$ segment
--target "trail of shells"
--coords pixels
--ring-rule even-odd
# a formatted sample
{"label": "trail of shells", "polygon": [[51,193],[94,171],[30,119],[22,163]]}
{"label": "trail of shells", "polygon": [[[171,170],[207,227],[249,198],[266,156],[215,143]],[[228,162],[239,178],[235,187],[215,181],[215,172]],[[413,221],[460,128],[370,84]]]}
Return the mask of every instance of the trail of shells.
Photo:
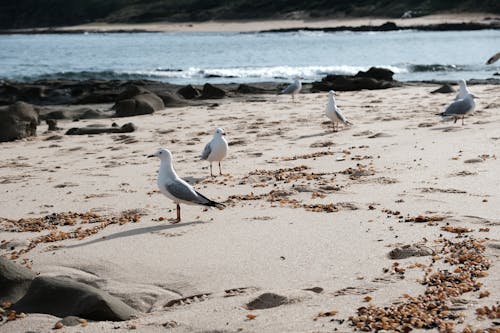
{"label": "trail of shells", "polygon": [[[12,219],[0,218],[0,224],[4,231],[17,232],[41,232],[45,230],[52,230],[48,234],[39,236],[32,239],[27,247],[10,253],[10,259],[14,260],[25,254],[35,248],[39,243],[48,243],[60,241],[68,239],[76,239],[80,240],[95,234],[110,225],[115,224],[123,225],[130,222],[134,223],[140,221],[142,214],[136,210],[128,210],[115,215],[101,215],[93,212],[77,213],[71,212],[55,213],[40,217],[34,218],[24,218],[17,220]],[[96,224],[89,228],[84,228],[80,225],[75,229],[68,231],[57,230],[59,226],[75,226],[79,224]]]}
{"label": "trail of shells", "polygon": [[[397,332],[409,332],[415,329],[426,329],[437,328],[439,332],[453,333],[455,324],[463,322],[465,318],[449,309],[448,305],[451,298],[457,297],[465,293],[479,290],[482,285],[477,279],[486,276],[490,263],[484,255],[485,247],[482,241],[471,239],[455,242],[445,239],[440,239],[436,241],[442,244],[440,254],[444,256],[443,261],[455,267],[453,271],[445,270],[434,271],[430,268],[426,270],[425,276],[421,283],[426,286],[425,294],[416,296],[404,295],[405,300],[401,304],[383,308],[372,306],[359,308],[356,316],[349,317],[350,324],[357,330],[366,331],[393,330]],[[480,310],[485,313],[497,312],[497,308],[490,310]],[[471,328],[467,327],[463,332],[474,332]]]}

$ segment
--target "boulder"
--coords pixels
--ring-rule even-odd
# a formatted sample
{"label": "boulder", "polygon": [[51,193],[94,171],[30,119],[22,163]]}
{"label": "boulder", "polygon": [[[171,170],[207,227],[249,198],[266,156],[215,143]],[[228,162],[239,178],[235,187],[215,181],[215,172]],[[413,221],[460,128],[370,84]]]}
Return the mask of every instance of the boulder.
{"label": "boulder", "polygon": [[433,94],[438,93],[451,93],[456,91],[452,88],[452,86],[448,84],[444,84],[439,88],[430,92]]}
{"label": "boulder", "polygon": [[125,117],[148,114],[152,114],[155,110],[160,110],[165,108],[163,101],[160,97],[144,88],[133,85],[127,87],[123,92],[118,95],[117,100],[113,108],[115,109],[115,116],[120,117]]}
{"label": "boulder", "polygon": [[35,276],[34,272],[20,265],[15,263],[8,259],[0,256],[0,303],[7,301],[14,303],[23,297],[26,293]]}
{"label": "boulder", "polygon": [[180,107],[190,105],[193,103],[180,98],[174,93],[172,93],[168,91],[163,91],[165,92],[157,93],[157,94],[162,100],[166,108],[167,107]]}
{"label": "boulder", "polygon": [[206,83],[203,87],[202,93],[200,97],[200,98],[205,99],[218,99],[223,98],[226,96],[226,92],[224,90],[214,86],[208,83]]}
{"label": "boulder", "polygon": [[194,99],[200,96],[201,94],[201,92],[197,89],[192,86],[192,85],[188,85],[186,86],[181,88],[176,92],[184,98],[187,99]]}
{"label": "boulder", "polygon": [[371,67],[368,71],[364,72],[365,71],[360,71],[354,76],[357,77],[365,77],[372,78],[378,80],[392,81],[393,79],[394,72],[388,69],[375,67]]}
{"label": "boulder", "polygon": [[237,93],[244,94],[260,94],[268,92],[265,89],[258,87],[248,85],[244,84],[240,84],[236,90]]}
{"label": "boulder", "polygon": [[137,315],[137,311],[133,309],[119,299],[111,295],[106,292],[83,283],[78,282],[66,277],[45,277],[41,276],[34,279],[25,296],[15,303],[12,309],[18,312],[33,313],[41,313],[50,314],[58,317],[75,316],[87,319],[102,321],[106,320],[111,321],[121,321],[128,320]]}
{"label": "boulder", "polygon": [[36,135],[36,129],[39,122],[38,112],[34,109],[32,105],[22,102],[17,102],[9,106],[0,109],[0,142],[17,140],[26,137]]}

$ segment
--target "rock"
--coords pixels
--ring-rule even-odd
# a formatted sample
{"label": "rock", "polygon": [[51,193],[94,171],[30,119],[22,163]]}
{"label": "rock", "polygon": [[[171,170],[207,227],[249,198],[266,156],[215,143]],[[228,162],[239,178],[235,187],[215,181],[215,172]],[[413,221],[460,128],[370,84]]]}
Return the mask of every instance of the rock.
{"label": "rock", "polygon": [[223,90],[208,83],[206,83],[203,87],[202,93],[200,97],[200,98],[205,99],[216,99],[223,98],[226,96],[226,92]]}
{"label": "rock", "polygon": [[92,104],[107,103],[111,103],[115,101],[118,95],[119,94],[115,91],[104,90],[100,91],[96,91],[88,93],[80,97],[74,101],[74,104]]}
{"label": "rock", "polygon": [[0,108],[0,142],[11,141],[27,137],[36,135],[36,130],[39,120],[38,112],[34,109],[32,105],[22,102],[17,102],[7,107]]}
{"label": "rock", "polygon": [[55,119],[46,119],[46,123],[48,126],[48,131],[54,131],[62,129],[58,127],[57,126],[57,120]]}
{"label": "rock", "polygon": [[394,72],[388,69],[375,67],[371,67],[368,71],[364,72],[363,71],[359,71],[355,76],[356,77],[365,77],[372,78],[378,80],[392,81],[393,79]]}
{"label": "rock", "polygon": [[246,308],[250,310],[261,309],[266,309],[276,307],[288,303],[288,299],[285,297],[277,294],[271,293],[264,293],[259,296],[247,304],[246,303]]}
{"label": "rock", "polygon": [[34,272],[4,257],[0,256],[0,303],[7,301],[14,303],[23,297],[30,286],[35,276]]}
{"label": "rock", "polygon": [[236,90],[237,93],[244,94],[261,94],[267,92],[265,89],[258,87],[248,85],[244,84],[240,84]]}
{"label": "rock", "polygon": [[426,246],[419,244],[413,244],[411,245],[406,245],[399,247],[397,247],[389,252],[389,257],[392,259],[403,259],[411,257],[420,256],[429,256],[434,254],[433,250]]}
{"label": "rock", "polygon": [[145,94],[151,94],[152,92],[143,87],[135,85],[129,85],[125,87],[125,90],[120,93],[116,98],[116,100],[121,101],[119,100],[131,99],[136,96],[138,95]]}
{"label": "rock", "polygon": [[93,127],[71,128],[64,134],[68,135],[87,135],[91,134],[114,133],[128,133],[133,132],[138,128],[132,123],[127,123],[120,127],[113,126],[111,127]]}
{"label": "rock", "polygon": [[340,91],[355,91],[365,89],[371,90],[378,89],[384,89],[401,86],[400,82],[393,80],[394,73],[388,69],[372,67],[367,72],[360,71],[355,76],[343,75],[337,75],[331,74],[326,76],[320,81],[313,82],[312,85],[311,92],[335,90]]}
{"label": "rock", "polygon": [[59,321],[65,326],[75,326],[80,325],[82,321],[86,321],[85,320],[75,316],[67,316],[61,319],[63,320]]}
{"label": "rock", "polygon": [[[115,109],[115,116],[120,117],[124,117],[148,114],[152,114],[154,111],[164,109],[165,107],[162,99],[155,94],[141,87],[133,86],[129,86],[123,93],[119,95],[116,103],[113,108]],[[129,97],[135,93],[139,93],[131,97]]]}
{"label": "rock", "polygon": [[192,85],[188,85],[186,86],[181,88],[176,92],[184,98],[187,99],[194,99],[200,96],[201,94],[201,92],[197,89],[192,86]]}
{"label": "rock", "polygon": [[50,314],[58,317],[75,316],[87,319],[96,320],[122,321],[127,320],[137,315],[137,311],[128,306],[119,299],[103,291],[86,284],[78,282],[66,277],[42,277],[35,278],[25,296],[16,303],[12,308],[17,312]]}
{"label": "rock", "polygon": [[189,102],[176,96],[175,94],[168,91],[167,91],[162,92],[157,94],[162,100],[164,104],[164,107],[180,107],[184,106],[191,105],[192,102]]}
{"label": "rock", "polygon": [[433,94],[438,93],[452,93],[456,91],[448,84],[444,84],[439,88],[430,92]]}

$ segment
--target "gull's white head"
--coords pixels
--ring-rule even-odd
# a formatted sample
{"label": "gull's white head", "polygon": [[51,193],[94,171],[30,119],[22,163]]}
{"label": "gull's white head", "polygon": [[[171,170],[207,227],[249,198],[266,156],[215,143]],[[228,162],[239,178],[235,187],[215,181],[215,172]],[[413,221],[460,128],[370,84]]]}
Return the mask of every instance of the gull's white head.
{"label": "gull's white head", "polygon": [[458,85],[459,84],[461,88],[465,88],[466,86],[466,81],[462,79],[458,81]]}
{"label": "gull's white head", "polygon": [[330,90],[329,92],[329,96],[333,96],[332,97],[337,93],[333,90]]}
{"label": "gull's white head", "polygon": [[168,149],[160,148],[158,151],[153,154],[148,156],[149,157],[157,157],[161,159],[163,161],[172,162],[172,155],[170,151]]}
{"label": "gull's white head", "polygon": [[225,131],[221,128],[217,128],[214,133],[214,136],[220,136],[218,137],[226,135]]}

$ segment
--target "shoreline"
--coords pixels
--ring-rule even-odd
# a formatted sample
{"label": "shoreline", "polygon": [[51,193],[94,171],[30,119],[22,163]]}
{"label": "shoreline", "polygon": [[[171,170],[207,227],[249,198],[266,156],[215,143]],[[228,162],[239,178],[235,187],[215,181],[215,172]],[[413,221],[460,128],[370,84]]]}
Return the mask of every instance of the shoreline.
{"label": "shoreline", "polygon": [[432,15],[405,19],[399,18],[385,18],[373,17],[306,20],[260,20],[189,22],[182,22],[178,23],[170,22],[128,23],[94,23],[72,26],[22,29],[8,29],[0,30],[0,34],[35,34],[58,33],[136,33],[181,32],[239,32],[243,33],[260,32],[285,32],[301,30],[324,31],[387,31],[412,29],[433,31],[458,30],[500,29],[500,16],[494,14],[478,13],[476,14],[454,14]]}

